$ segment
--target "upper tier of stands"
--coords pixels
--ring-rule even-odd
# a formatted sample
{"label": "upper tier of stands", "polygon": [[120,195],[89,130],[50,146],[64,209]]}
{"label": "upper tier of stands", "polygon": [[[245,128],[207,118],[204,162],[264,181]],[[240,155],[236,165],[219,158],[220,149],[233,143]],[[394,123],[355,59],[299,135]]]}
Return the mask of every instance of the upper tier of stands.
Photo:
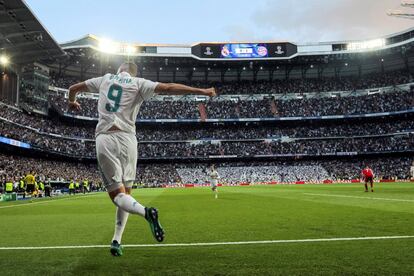
{"label": "upper tier of stands", "polygon": [[[255,97],[247,98],[219,98],[199,101],[195,99],[175,100],[165,98],[144,102],[137,119],[228,119],[253,118],[307,117],[349,115],[357,115],[411,110],[414,105],[414,94],[410,86],[405,85],[400,87],[390,87],[373,91],[364,91],[364,93],[348,93],[348,95],[334,94],[329,97],[318,97],[317,95],[312,98],[302,96],[287,99],[283,98],[264,97],[260,98]],[[56,94],[50,97],[51,106],[60,113],[69,116],[79,116],[89,118],[98,118],[97,107],[97,99],[90,97],[79,97],[78,101],[82,107],[81,112],[67,112],[67,98],[63,95]]]}

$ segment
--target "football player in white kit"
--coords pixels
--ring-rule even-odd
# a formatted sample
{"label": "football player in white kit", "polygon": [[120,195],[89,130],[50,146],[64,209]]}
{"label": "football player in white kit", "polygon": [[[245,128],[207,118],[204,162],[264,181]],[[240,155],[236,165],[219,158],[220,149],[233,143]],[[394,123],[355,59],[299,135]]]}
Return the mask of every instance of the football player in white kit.
{"label": "football player in white kit", "polygon": [[215,168],[214,163],[212,166],[211,164],[210,178],[210,182],[212,191],[215,193],[215,199],[219,198],[218,197],[218,183],[219,175],[216,169]]}
{"label": "football player in white kit", "polygon": [[180,95],[191,94],[208,96],[212,97],[216,95],[214,88],[201,89],[173,83],[160,83],[136,77],[138,69],[136,64],[127,62],[120,66],[116,75],[112,74],[107,74],[101,77],[91,79],[71,86],[69,90],[69,98],[68,109],[78,111],[82,108],[76,100],[77,92],[90,92],[99,93],[98,107],[99,119],[96,129],[96,152],[100,171],[106,188],[110,198],[117,207],[116,214],[115,232],[112,241],[110,252],[115,256],[122,256],[121,239],[129,214],[140,215],[148,221],[153,235],[158,242],[162,242],[164,238],[164,231],[158,219],[158,210],[154,208],[146,208],[130,196],[133,182],[136,178],[137,160],[137,144],[135,124],[140,107],[144,101],[159,93],[174,95]]}
{"label": "football player in white kit", "polygon": [[414,162],[413,160],[412,165],[410,169],[411,182],[413,179],[414,181]]}

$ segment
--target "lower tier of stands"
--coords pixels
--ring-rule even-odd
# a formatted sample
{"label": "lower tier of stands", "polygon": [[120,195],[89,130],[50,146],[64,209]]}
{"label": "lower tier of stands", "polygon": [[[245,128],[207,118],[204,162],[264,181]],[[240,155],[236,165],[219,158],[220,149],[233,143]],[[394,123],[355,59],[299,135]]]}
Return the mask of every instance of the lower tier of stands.
{"label": "lower tier of stands", "polygon": [[[409,179],[411,167],[414,157],[379,157],[375,158],[358,159],[354,158],[348,159],[282,161],[264,162],[215,162],[217,169],[221,177],[220,182],[227,184],[266,182],[293,182],[321,183],[326,180],[338,181],[343,180],[359,179],[361,170],[364,166],[368,165],[372,167],[378,179]],[[3,182],[10,180],[16,181],[28,173],[32,173],[42,180],[65,181],[73,180],[78,181],[87,179],[92,183],[100,183],[102,182],[96,163],[88,164],[76,162],[54,161],[36,158],[23,157],[12,155],[0,154],[0,174]],[[151,186],[185,184],[203,184],[209,181],[208,170],[211,163],[158,163],[154,164],[139,164],[137,172],[136,181]]]}

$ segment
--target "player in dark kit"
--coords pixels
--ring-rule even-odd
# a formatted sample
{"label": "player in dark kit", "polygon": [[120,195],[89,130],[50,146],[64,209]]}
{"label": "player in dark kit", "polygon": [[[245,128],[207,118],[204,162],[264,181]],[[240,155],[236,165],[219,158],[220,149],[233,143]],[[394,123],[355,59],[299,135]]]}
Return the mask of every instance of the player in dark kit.
{"label": "player in dark kit", "polygon": [[369,192],[368,187],[368,183],[370,183],[371,191],[372,192],[374,192],[373,185],[374,185],[373,182],[374,174],[372,170],[372,169],[367,166],[366,166],[364,170],[363,169],[361,174],[363,179],[365,183],[365,192]]}

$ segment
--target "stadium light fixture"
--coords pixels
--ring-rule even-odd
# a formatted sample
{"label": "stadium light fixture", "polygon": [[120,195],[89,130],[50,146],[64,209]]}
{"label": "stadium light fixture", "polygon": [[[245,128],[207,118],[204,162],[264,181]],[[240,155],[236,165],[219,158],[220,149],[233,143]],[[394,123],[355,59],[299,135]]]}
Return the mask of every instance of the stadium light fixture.
{"label": "stadium light fixture", "polygon": [[133,46],[131,45],[127,45],[125,49],[126,53],[128,54],[132,54],[136,53],[137,49]]}
{"label": "stadium light fixture", "polygon": [[107,39],[100,39],[99,42],[99,50],[102,52],[112,54],[116,53],[120,51],[120,45],[117,43]]}
{"label": "stadium light fixture", "polygon": [[347,44],[347,50],[366,50],[379,48],[384,47],[386,43],[385,39],[376,39],[372,40],[359,42],[354,42]]}
{"label": "stadium light fixture", "polygon": [[9,64],[9,58],[7,56],[3,55],[1,56],[0,57],[0,64],[5,66]]}

